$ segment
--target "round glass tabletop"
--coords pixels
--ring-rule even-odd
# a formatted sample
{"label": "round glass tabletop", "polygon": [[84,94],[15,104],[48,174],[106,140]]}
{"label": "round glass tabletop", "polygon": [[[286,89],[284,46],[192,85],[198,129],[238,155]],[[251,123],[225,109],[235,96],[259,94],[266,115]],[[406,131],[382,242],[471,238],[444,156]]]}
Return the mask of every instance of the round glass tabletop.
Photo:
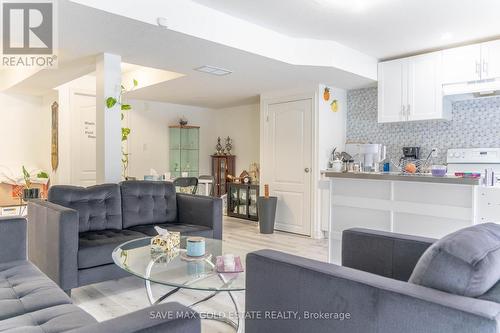
{"label": "round glass tabletop", "polygon": [[[229,253],[234,253],[225,248],[223,240],[205,238],[206,255],[204,259],[193,259],[185,256],[186,237],[181,237],[181,249],[174,253],[152,253],[150,244],[151,238],[145,237],[125,242],[113,250],[112,257],[117,266],[138,277],[151,282],[174,287],[210,291],[237,291],[245,289],[245,273],[218,273],[215,265],[217,256]],[[244,258],[240,258],[244,266]]]}

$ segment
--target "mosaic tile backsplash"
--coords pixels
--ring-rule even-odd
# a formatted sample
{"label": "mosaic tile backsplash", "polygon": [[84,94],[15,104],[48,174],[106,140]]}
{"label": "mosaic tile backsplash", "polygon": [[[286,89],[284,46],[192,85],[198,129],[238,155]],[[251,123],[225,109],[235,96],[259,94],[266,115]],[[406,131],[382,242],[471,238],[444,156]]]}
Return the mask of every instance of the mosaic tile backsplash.
{"label": "mosaic tile backsplash", "polygon": [[452,116],[452,121],[440,121],[436,120],[401,123],[390,123],[378,124],[377,119],[377,88],[371,88],[351,90],[347,92],[347,129],[346,134],[348,142],[359,142],[380,143],[387,146],[387,156],[394,160],[398,161],[402,154],[401,150],[402,146],[421,146],[421,158],[425,158],[433,147],[438,148],[438,156],[432,159],[434,164],[446,163],[446,149],[455,148],[500,147],[500,97],[494,97],[466,100],[453,103]]}

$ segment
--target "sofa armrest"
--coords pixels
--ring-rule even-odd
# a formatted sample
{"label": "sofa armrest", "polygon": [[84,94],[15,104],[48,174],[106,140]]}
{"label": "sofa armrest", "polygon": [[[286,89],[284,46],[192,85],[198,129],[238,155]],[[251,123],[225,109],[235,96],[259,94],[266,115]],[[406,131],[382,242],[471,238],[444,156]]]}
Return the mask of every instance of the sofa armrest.
{"label": "sofa armrest", "polygon": [[[246,312],[256,315],[247,316],[245,327],[247,333],[266,332],[314,332],[318,333],[325,332],[371,332],[398,333],[402,332],[423,333],[431,332],[450,333],[478,332],[485,333],[498,333],[500,304],[456,295],[344,267],[312,260],[269,250],[261,250],[247,255],[246,298]],[[288,314],[289,318],[277,317],[277,313],[283,316]]]}
{"label": "sofa armrest", "polygon": [[198,314],[192,310],[178,303],[173,302],[171,303],[160,304],[136,311],[126,315],[70,331],[67,333],[137,333],[141,332],[154,333],[161,333],[197,333],[201,332],[201,326]]}
{"label": "sofa armrest", "polygon": [[68,291],[78,286],[78,265],[77,261],[79,229],[78,220],[78,211],[52,203],[40,200],[30,200],[28,204],[28,256],[31,261],[60,286],[63,290]]}
{"label": "sofa armrest", "polygon": [[408,281],[418,260],[428,247],[436,241],[435,239],[393,233],[359,228],[352,228],[344,231],[342,235],[342,266],[348,267],[403,281]]}
{"label": "sofa armrest", "polygon": [[217,239],[222,239],[222,199],[215,197],[203,196],[177,193],[177,220],[179,223],[183,223],[207,226],[213,229],[213,237]]}
{"label": "sofa armrest", "polygon": [[26,255],[26,219],[21,217],[0,217],[0,263],[3,263],[20,260],[26,260],[27,256]]}

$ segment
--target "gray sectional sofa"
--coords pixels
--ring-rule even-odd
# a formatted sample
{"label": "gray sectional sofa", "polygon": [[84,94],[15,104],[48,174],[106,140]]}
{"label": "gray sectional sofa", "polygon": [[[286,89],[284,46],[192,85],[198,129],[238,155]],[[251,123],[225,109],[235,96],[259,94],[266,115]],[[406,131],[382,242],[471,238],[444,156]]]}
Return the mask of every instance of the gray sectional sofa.
{"label": "gray sectional sofa", "polygon": [[29,244],[28,251],[30,260],[68,293],[74,288],[85,285],[126,276],[127,273],[114,264],[111,255],[113,249],[123,242],[142,237],[157,235],[153,227],[157,225],[172,231],[178,231],[185,235],[192,235],[222,239],[222,200],[218,198],[176,193],[173,184],[169,182],[137,181],[125,181],[119,184],[104,184],[86,188],[73,186],[52,186],[49,191],[48,201],[34,200],[28,203],[28,234]]}
{"label": "gray sectional sofa", "polygon": [[[94,318],[72,303],[70,298],[50,279],[35,266],[27,260],[26,249],[26,220],[22,218],[10,218],[0,217],[0,332],[9,333],[58,333],[62,332],[75,333],[136,333],[155,332],[197,333],[201,330],[199,317],[192,315],[193,311],[177,303],[167,303],[154,306],[120,317],[98,323]],[[163,320],[151,315],[156,313],[171,314],[171,318],[165,316]]]}
{"label": "gray sectional sofa", "polygon": [[252,314],[246,317],[245,329],[247,333],[288,332],[301,333],[342,332],[427,333],[500,333],[500,229],[500,225],[484,224],[461,230],[438,240],[363,229],[344,230],[342,245],[342,266],[325,263],[269,250],[261,250],[247,255],[246,298],[246,312]]}

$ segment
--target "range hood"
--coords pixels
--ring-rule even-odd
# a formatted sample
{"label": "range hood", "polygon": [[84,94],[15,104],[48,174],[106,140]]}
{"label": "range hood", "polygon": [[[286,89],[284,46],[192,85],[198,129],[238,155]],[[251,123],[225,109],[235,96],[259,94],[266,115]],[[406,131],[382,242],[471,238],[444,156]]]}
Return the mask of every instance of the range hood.
{"label": "range hood", "polygon": [[447,84],[443,85],[443,95],[444,97],[453,101],[466,100],[466,99],[486,97],[496,96],[500,96],[500,78],[498,79],[493,79],[453,84]]}

